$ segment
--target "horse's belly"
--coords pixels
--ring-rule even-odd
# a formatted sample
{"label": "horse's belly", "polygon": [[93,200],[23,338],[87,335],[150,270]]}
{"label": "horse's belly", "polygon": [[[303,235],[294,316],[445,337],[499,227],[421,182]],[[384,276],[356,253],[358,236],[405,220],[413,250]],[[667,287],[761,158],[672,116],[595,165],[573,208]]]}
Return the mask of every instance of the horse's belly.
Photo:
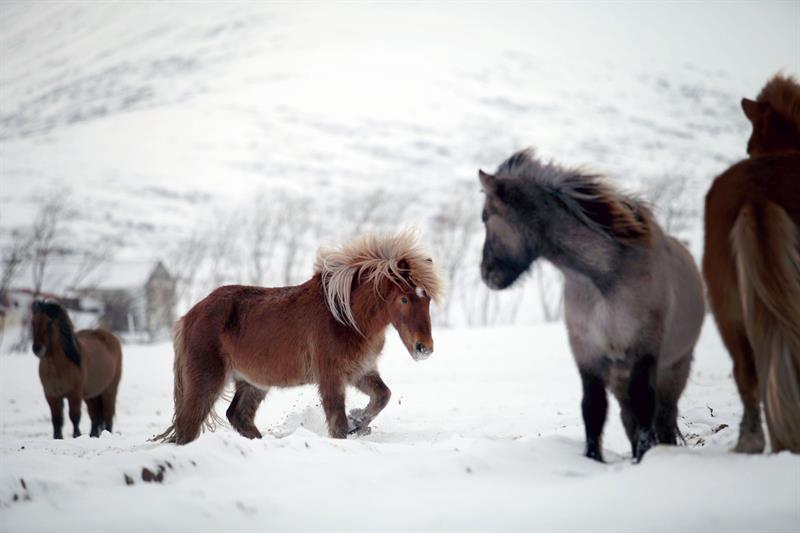
{"label": "horse's belly", "polygon": [[253,363],[242,362],[234,365],[230,376],[235,380],[242,380],[264,391],[271,387],[284,387],[299,386],[312,382],[310,374],[303,365],[284,362],[269,364],[269,361]]}

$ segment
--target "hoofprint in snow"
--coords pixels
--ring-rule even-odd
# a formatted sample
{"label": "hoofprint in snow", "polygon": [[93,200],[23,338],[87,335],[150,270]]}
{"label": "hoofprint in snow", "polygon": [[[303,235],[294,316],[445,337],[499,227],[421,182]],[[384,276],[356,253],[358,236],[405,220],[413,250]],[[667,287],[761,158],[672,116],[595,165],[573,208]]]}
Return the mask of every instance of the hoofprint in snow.
{"label": "hoofprint in snow", "polygon": [[[329,439],[316,391],[312,387],[271,391],[256,418],[265,439],[252,442],[223,427],[182,448],[145,440],[167,426],[171,415],[172,357],[170,345],[126,346],[114,435],[52,441],[49,413],[36,375],[37,360],[31,353],[0,356],[0,531],[49,530],[97,530],[446,529],[714,530],[788,531],[800,525],[800,458],[789,454],[749,456],[728,453],[736,439],[741,409],[728,357],[710,320],[699,343],[692,376],[681,402],[680,426],[688,441],[686,446],[653,448],[639,465],[633,465],[614,401],[605,430],[606,465],[584,458],[579,378],[570,355],[564,327],[559,324],[511,329],[435,330],[436,351],[430,360],[415,364],[392,332],[380,368],[393,392],[392,402],[374,422],[371,435],[343,441]],[[361,407],[366,397],[350,389],[347,407]],[[85,410],[82,427],[89,428]]]}

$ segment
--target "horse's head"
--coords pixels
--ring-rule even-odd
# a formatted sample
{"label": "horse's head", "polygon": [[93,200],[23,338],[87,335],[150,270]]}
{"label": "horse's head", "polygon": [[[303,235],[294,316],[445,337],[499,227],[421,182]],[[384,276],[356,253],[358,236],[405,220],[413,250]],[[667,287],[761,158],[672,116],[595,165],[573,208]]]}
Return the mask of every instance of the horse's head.
{"label": "horse's head", "polygon": [[414,285],[412,280],[405,284],[393,284],[388,296],[387,301],[389,319],[399,334],[402,341],[412,358],[417,361],[426,359],[433,353],[433,341],[431,331],[430,307],[431,297],[421,288]]}
{"label": "horse's head", "polygon": [[46,311],[46,303],[39,301],[34,301],[31,308],[32,313],[31,317],[32,337],[32,351],[38,358],[43,358],[50,343],[51,331],[53,324],[53,319]]}
{"label": "horse's head", "polygon": [[498,290],[507,288],[519,278],[539,255],[537,248],[526,234],[524,225],[519,213],[509,201],[515,194],[509,190],[509,184],[493,175],[479,171],[479,177],[485,196],[482,218],[486,232],[482,255],[481,274],[484,281],[490,288]]}
{"label": "horse's head", "polygon": [[753,157],[765,154],[800,148],[800,131],[794,123],[775,111],[768,103],[755,101],[744,98],[742,102],[742,107],[746,116],[752,125],[752,132],[747,145],[747,154]]}
{"label": "horse's head", "polygon": [[747,153],[752,157],[770,153],[800,149],[800,84],[792,77],[778,74],[768,81],[763,88],[755,101],[745,98],[741,102],[742,108],[752,127],[752,131],[747,148]]}

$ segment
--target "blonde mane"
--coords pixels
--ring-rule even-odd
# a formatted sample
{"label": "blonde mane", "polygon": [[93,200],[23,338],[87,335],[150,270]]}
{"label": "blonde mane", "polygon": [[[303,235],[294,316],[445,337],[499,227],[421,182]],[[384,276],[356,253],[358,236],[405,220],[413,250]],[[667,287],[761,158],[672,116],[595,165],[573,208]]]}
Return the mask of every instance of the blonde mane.
{"label": "blonde mane", "polygon": [[791,76],[784,76],[777,73],[772,79],[768,81],[757,97],[757,102],[768,104],[774,111],[783,116],[800,128],[800,84]]}
{"label": "blonde mane", "polygon": [[[338,322],[352,327],[361,333],[351,308],[351,291],[354,279],[372,283],[377,291],[381,281],[387,280],[397,285],[412,288],[419,287],[427,293],[433,301],[438,303],[443,295],[443,286],[437,271],[430,257],[418,245],[416,231],[407,230],[395,235],[365,234],[335,248],[322,248],[318,251],[314,267],[315,273],[320,273],[326,301],[331,313]],[[400,266],[401,262],[405,262],[407,270]]]}

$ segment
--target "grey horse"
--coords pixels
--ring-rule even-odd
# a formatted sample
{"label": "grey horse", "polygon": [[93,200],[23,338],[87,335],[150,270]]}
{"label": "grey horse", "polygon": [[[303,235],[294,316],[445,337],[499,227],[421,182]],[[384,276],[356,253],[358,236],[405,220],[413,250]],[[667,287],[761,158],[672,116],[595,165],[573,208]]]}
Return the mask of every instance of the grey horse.
{"label": "grey horse", "polygon": [[602,434],[607,412],[606,387],[616,396],[636,463],[654,443],[677,444],[677,404],[686,384],[705,312],[702,279],[689,251],[677,240],[663,232],[641,201],[617,191],[595,175],[538,160],[531,149],[516,153],[500,165],[494,175],[478,171],[486,199],[482,215],[486,231],[481,268],[483,281],[496,291],[509,287],[540,257],[553,263],[564,275],[564,309],[570,344],[583,384],[582,414],[585,426],[586,456],[602,462]]}

